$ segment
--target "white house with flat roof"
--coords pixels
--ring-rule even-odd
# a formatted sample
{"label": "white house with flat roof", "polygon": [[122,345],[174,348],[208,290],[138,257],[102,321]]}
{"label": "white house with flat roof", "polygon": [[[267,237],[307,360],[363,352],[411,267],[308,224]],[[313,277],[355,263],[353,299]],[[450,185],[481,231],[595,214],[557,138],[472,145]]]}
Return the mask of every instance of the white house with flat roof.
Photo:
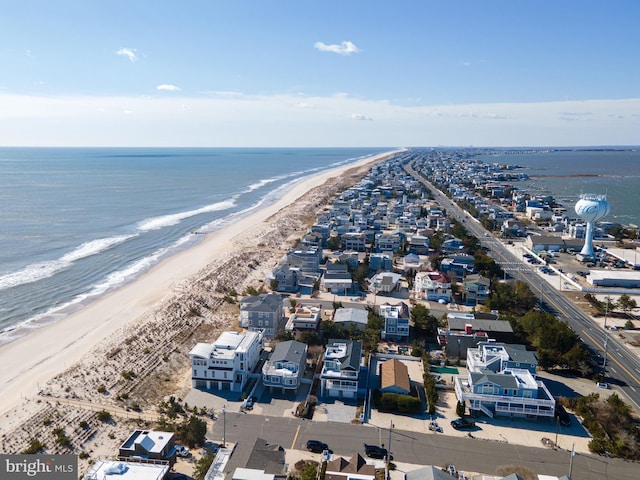
{"label": "white house with flat roof", "polygon": [[289,318],[284,329],[290,332],[296,330],[317,330],[321,319],[321,305],[302,304],[298,304],[295,309],[293,314]]}
{"label": "white house with flat roof", "polygon": [[221,390],[228,390],[236,392],[242,391],[252,371],[258,363],[263,344],[263,332],[251,332],[241,333],[228,331],[222,333],[213,344],[203,343],[198,343],[189,353],[192,365],[192,387],[199,388]]}

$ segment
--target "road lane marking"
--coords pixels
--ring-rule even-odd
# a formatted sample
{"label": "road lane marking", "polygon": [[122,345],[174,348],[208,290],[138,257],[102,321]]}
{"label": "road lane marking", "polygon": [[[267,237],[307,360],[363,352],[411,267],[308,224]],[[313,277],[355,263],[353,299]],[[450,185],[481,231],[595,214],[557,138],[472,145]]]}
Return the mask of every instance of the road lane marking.
{"label": "road lane marking", "polygon": [[629,389],[630,387],[635,393],[636,391],[636,390],[633,386],[629,385]]}
{"label": "road lane marking", "polygon": [[[623,365],[616,359],[614,357],[610,356],[607,360],[611,360],[616,363],[618,367],[619,367],[627,373],[636,383],[640,383],[640,380],[633,374]],[[582,333],[588,337],[595,345],[600,346],[600,343],[594,339],[591,335],[589,335],[586,331],[582,330]]]}
{"label": "road lane marking", "polygon": [[292,444],[290,448],[291,449],[293,450],[295,446],[300,430],[301,426],[299,425],[298,425],[294,438]]}

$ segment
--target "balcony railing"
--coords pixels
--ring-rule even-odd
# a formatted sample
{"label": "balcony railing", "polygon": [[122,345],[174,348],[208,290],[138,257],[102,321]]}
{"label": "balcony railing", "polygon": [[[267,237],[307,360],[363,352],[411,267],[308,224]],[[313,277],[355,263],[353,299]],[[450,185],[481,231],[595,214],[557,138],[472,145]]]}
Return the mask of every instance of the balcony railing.
{"label": "balcony railing", "polygon": [[555,407],[555,401],[542,382],[538,382],[538,388],[542,388],[549,399],[532,398],[526,397],[512,396],[489,394],[480,394],[472,392],[469,388],[463,385],[459,378],[455,378],[455,388],[456,394],[459,399],[468,400],[471,402],[476,401],[480,401],[484,403],[497,403],[501,402],[505,403],[509,402],[538,407],[549,407],[552,411]]}
{"label": "balcony railing", "polygon": [[345,391],[356,392],[357,390],[357,384],[355,385],[348,384],[344,384],[339,381],[335,381],[327,380],[325,386],[327,390],[334,390]]}

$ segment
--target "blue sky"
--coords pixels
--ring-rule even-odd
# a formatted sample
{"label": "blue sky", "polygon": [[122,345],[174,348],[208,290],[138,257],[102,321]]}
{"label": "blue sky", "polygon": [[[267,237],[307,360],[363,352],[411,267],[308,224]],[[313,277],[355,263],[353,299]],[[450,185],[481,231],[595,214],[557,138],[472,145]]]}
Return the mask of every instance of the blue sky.
{"label": "blue sky", "polygon": [[640,145],[640,2],[633,0],[608,2],[584,0],[484,1],[377,0],[307,1],[259,0],[233,1],[105,0],[3,1],[0,27],[0,145],[157,146],[487,146]]}

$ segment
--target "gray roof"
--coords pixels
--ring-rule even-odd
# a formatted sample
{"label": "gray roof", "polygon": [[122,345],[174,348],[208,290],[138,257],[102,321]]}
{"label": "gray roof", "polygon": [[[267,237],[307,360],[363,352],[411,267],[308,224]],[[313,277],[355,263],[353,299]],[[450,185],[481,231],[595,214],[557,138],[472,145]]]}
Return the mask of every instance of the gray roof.
{"label": "gray roof", "polygon": [[368,323],[368,313],[366,310],[358,308],[339,308],[335,311],[334,318],[334,323],[352,322],[366,326]]}
{"label": "gray roof", "polygon": [[306,351],[306,344],[293,340],[289,340],[277,344],[269,360],[275,362],[284,360],[289,361],[295,364],[300,364],[303,356]]}
{"label": "gray roof", "polygon": [[329,349],[332,345],[344,343],[346,346],[346,355],[341,359],[342,365],[342,370],[349,368],[359,372],[361,355],[362,345],[360,342],[351,340],[339,339],[329,339],[327,346]]}
{"label": "gray roof", "polygon": [[451,480],[455,478],[450,475],[446,472],[441,469],[434,466],[428,466],[415,470],[405,473],[405,480]]}
{"label": "gray roof", "polygon": [[473,385],[482,384],[488,382],[493,383],[503,388],[508,389],[518,389],[518,384],[516,379],[512,375],[496,374],[490,371],[480,372],[472,372],[470,373]]}
{"label": "gray roof", "polygon": [[536,353],[531,351],[527,351],[525,345],[511,344],[502,344],[509,355],[511,361],[522,363],[527,363],[535,365],[539,364],[538,363],[538,358]]}
{"label": "gray roof", "polygon": [[269,444],[263,439],[257,438],[249,458],[246,464],[246,468],[262,470],[266,473],[280,475],[284,474],[285,464],[285,451],[282,446],[275,444]]}
{"label": "gray roof", "polygon": [[275,312],[282,307],[283,300],[280,295],[271,293],[267,294],[263,294],[256,296],[251,296],[243,297],[240,302],[241,309],[245,311],[272,312],[271,313]]}
{"label": "gray roof", "polygon": [[510,321],[502,320],[467,319],[466,319],[462,318],[449,318],[448,321],[450,330],[465,330],[465,324],[471,324],[474,331],[513,333],[513,330],[509,322]]}

